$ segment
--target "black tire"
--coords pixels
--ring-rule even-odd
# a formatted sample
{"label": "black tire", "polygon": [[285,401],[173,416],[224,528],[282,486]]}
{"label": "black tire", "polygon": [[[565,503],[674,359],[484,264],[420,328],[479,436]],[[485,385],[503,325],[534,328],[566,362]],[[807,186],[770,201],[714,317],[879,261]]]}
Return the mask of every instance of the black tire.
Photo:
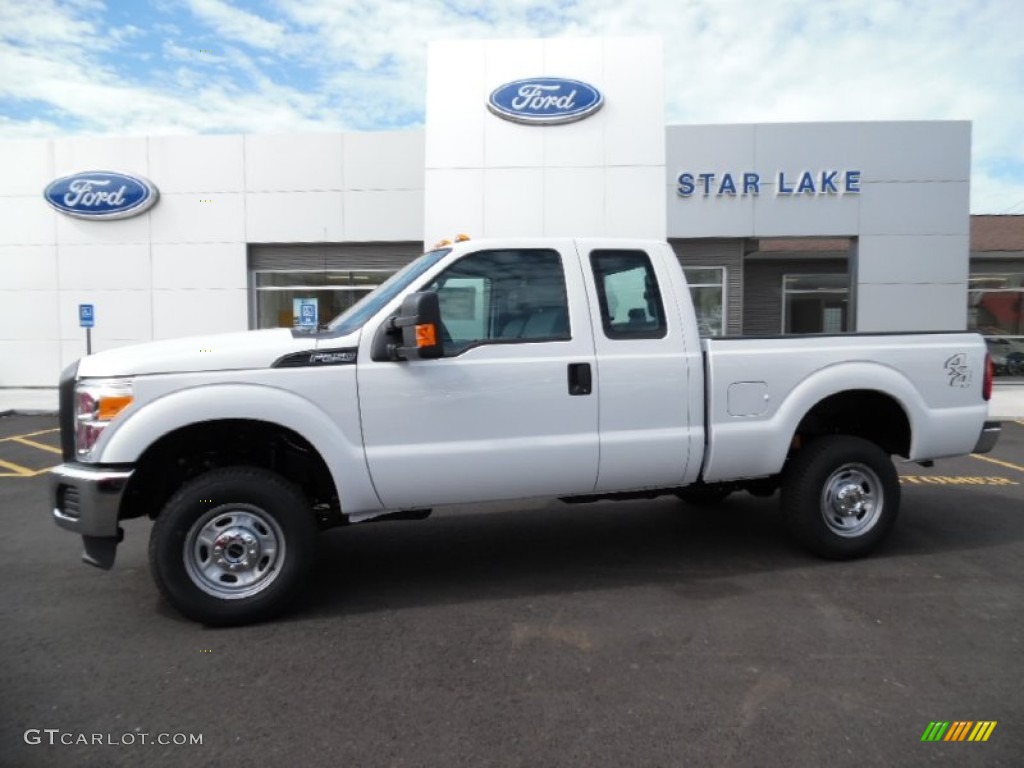
{"label": "black tire", "polygon": [[727,486],[695,484],[676,492],[677,497],[690,505],[702,507],[713,507],[721,504],[732,494],[733,489]]}
{"label": "black tire", "polygon": [[783,513],[792,534],[803,547],[820,557],[838,560],[851,559],[867,555],[885,538],[896,522],[900,505],[900,488],[898,475],[889,456],[875,444],[858,437],[840,435],[820,438],[807,445],[791,461],[784,474],[781,499]]}
{"label": "black tire", "polygon": [[223,626],[243,624],[272,618],[289,607],[313,565],[317,528],[312,510],[300,491],[279,476],[267,470],[250,467],[234,467],[213,470],[184,485],[166,504],[152,528],[149,547],[151,573],[162,595],[184,616],[209,625]]}

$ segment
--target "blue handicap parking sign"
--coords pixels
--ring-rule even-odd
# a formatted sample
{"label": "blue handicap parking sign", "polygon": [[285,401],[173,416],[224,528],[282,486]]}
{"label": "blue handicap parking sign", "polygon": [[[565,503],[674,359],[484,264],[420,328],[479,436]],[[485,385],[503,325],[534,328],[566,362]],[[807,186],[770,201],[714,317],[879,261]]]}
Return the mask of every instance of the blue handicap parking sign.
{"label": "blue handicap parking sign", "polygon": [[316,327],[318,318],[317,305],[315,300],[311,301],[301,301],[300,308],[299,325],[306,327]]}
{"label": "blue handicap parking sign", "polygon": [[80,327],[87,328],[92,328],[95,324],[94,304],[79,304],[79,313]]}

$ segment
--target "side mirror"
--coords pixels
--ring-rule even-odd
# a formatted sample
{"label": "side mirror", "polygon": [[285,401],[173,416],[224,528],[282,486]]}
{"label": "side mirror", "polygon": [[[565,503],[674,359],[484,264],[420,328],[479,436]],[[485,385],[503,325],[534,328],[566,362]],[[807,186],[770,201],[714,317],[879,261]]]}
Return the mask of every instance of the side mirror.
{"label": "side mirror", "polygon": [[408,360],[441,358],[444,354],[439,296],[436,292],[429,291],[410,294],[403,301],[398,315],[389,321],[389,330],[400,331],[403,343],[389,345],[391,359],[403,359]]}

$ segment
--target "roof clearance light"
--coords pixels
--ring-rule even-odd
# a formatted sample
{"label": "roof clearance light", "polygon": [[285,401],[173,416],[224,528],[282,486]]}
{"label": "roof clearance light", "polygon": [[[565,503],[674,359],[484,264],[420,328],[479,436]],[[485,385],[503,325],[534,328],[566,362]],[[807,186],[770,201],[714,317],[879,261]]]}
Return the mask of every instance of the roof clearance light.
{"label": "roof clearance light", "polygon": [[434,249],[439,249],[448,246],[452,244],[450,240],[446,239],[441,239],[434,245]]}
{"label": "roof clearance light", "polygon": [[455,243],[459,243],[468,241],[472,238],[467,234],[461,233],[455,236],[454,241]]}

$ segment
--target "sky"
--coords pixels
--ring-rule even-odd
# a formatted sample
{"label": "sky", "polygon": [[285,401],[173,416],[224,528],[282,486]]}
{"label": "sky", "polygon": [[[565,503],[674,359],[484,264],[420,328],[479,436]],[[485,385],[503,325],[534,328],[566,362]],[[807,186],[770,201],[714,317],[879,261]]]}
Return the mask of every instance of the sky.
{"label": "sky", "polygon": [[427,42],[448,39],[656,35],[664,40],[667,124],[867,120],[952,119],[973,121],[971,208],[973,213],[1024,213],[1024,0],[498,0],[0,0],[0,138],[82,135],[137,135],[304,132],[414,128],[423,126]]}

